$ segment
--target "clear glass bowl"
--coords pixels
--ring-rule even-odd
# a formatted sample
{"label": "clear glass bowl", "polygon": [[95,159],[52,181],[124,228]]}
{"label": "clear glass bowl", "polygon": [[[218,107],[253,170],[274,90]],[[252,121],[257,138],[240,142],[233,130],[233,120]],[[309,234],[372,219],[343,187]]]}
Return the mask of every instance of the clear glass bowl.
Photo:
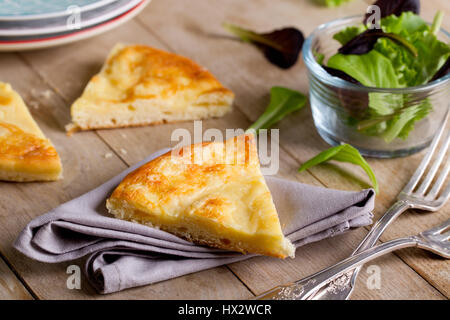
{"label": "clear glass bowl", "polygon": [[[404,156],[415,153],[428,146],[437,130],[441,126],[450,105],[450,74],[428,84],[414,87],[395,89],[364,87],[332,76],[323,69],[316,60],[317,54],[323,55],[326,64],[327,59],[336,53],[340,45],[337,41],[333,39],[333,35],[346,27],[360,24],[363,18],[361,15],[337,20],[319,26],[306,40],[302,49],[304,61],[308,69],[310,102],[314,122],[318,132],[325,141],[332,145],[347,143],[357,148],[363,155],[384,158]],[[414,128],[405,139],[397,137],[395,130],[386,130],[386,121],[397,121],[400,117],[405,123],[416,115],[419,110],[427,110],[424,117],[414,123]],[[368,105],[369,99],[373,99],[386,106],[388,110],[396,110],[380,115],[372,115]],[[450,35],[442,29],[437,37],[442,41],[449,43]]]}

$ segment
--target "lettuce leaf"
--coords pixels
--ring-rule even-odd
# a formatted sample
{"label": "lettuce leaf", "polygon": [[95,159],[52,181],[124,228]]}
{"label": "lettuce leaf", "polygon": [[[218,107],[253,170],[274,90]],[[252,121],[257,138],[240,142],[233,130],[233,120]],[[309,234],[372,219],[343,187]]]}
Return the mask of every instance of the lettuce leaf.
{"label": "lettuce leaf", "polygon": [[404,109],[402,112],[397,115],[394,115],[386,129],[382,135],[385,140],[389,142],[398,137],[402,139],[406,139],[411,131],[414,129],[414,123],[424,118],[428,115],[431,110],[431,105],[430,100],[426,99],[418,105],[413,105]]}
{"label": "lettuce leaf", "polygon": [[400,83],[403,87],[408,87],[415,86],[427,83],[445,62],[450,55],[450,48],[446,43],[439,41],[431,28],[418,16],[410,12],[406,12],[399,16],[390,16],[381,20],[381,26],[383,31],[397,34],[401,36],[411,43],[418,50],[418,57],[413,57],[402,47],[386,39],[379,39],[374,49],[385,55],[393,61],[393,66],[403,79]]}
{"label": "lettuce leaf", "polygon": [[333,35],[333,39],[337,40],[342,46],[344,45],[358,35],[366,30],[366,28],[362,23],[361,25],[348,27],[337,33]]}
{"label": "lettuce leaf", "polygon": [[336,54],[331,57],[328,62],[328,67],[340,70],[346,73],[354,78],[364,85],[370,87],[396,88],[399,87],[398,78],[391,61],[382,54],[375,50],[372,50],[366,54],[358,55],[351,54],[353,55]]}
{"label": "lettuce leaf", "polygon": [[386,32],[391,32],[403,36],[407,36],[413,33],[428,30],[429,28],[425,21],[419,16],[411,12],[405,12],[400,15],[401,16],[391,15],[380,20],[381,28]]}
{"label": "lettuce leaf", "polygon": [[[337,54],[329,59],[328,66],[345,72],[367,86],[390,88],[397,88],[415,86],[427,83],[445,62],[450,55],[450,47],[445,43],[438,40],[428,25],[418,16],[410,12],[406,12],[399,16],[392,15],[381,20],[381,25],[383,32],[397,34],[413,45],[417,50],[417,57],[411,54],[406,48],[387,38],[379,38],[373,50],[358,57],[354,55],[343,55]],[[349,27],[338,33],[332,37],[343,45],[360,33],[364,31],[364,26],[355,27]],[[386,69],[386,76],[397,80],[387,79],[384,83],[379,81],[380,75]],[[383,59],[373,51],[378,52],[388,60]],[[375,65],[367,67],[363,65],[365,63]],[[370,68],[373,73],[366,73]],[[381,69],[374,72],[377,68]]]}

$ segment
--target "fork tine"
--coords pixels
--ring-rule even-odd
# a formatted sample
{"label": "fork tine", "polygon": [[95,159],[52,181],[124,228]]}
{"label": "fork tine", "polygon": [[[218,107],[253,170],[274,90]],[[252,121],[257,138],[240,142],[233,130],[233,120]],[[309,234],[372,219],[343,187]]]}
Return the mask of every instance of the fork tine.
{"label": "fork tine", "polygon": [[[448,230],[449,226],[448,224],[447,229],[440,230],[442,231],[434,235],[434,238],[438,241],[445,242],[449,240],[450,236],[450,230]],[[450,248],[450,243],[449,245],[449,250]]]}
{"label": "fork tine", "polygon": [[438,193],[445,181],[450,171],[450,162],[447,162],[447,163],[444,169],[434,184],[432,188],[426,197],[427,200],[431,200],[435,199]]}
{"label": "fork tine", "polygon": [[432,166],[420,186],[416,192],[418,194],[423,195],[426,191],[430,185],[433,179],[441,164],[441,163],[445,156],[449,145],[450,143],[450,132],[448,132],[446,137]]}
{"label": "fork tine", "polygon": [[425,234],[429,234],[434,235],[439,234],[444,230],[450,227],[450,219],[448,219],[441,224],[437,226],[427,230],[422,233]]}
{"label": "fork tine", "polygon": [[448,241],[450,238],[450,231],[448,231],[442,234],[442,241]]}
{"label": "fork tine", "polygon": [[432,157],[442,135],[446,127],[447,122],[449,117],[449,111],[447,111],[446,115],[441,127],[438,131],[433,139],[429,149],[427,153],[409,181],[402,191],[402,193],[408,194],[412,192],[419,181],[425,170]]}
{"label": "fork tine", "polygon": [[442,207],[449,198],[450,196],[450,183],[448,183],[444,191],[441,196],[437,199],[441,204],[440,208],[441,207]]}

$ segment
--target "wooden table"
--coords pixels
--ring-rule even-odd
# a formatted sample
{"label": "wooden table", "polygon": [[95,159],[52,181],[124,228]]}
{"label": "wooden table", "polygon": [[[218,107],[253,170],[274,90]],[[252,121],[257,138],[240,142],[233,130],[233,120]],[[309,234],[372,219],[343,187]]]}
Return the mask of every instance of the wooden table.
{"label": "wooden table", "polygon": [[[301,61],[290,70],[281,70],[268,63],[254,47],[223,37],[222,21],[228,21],[262,31],[288,25],[297,26],[307,35],[319,24],[336,18],[364,12],[367,2],[356,0],[336,9],[321,8],[306,0],[154,0],[136,19],[106,34],[74,44],[40,51],[0,54],[0,80],[10,82],[24,98],[34,117],[47,136],[52,140],[62,157],[65,174],[64,180],[51,183],[0,183],[0,299],[233,299],[248,298],[281,283],[297,280],[347,257],[367,232],[368,228],[361,228],[340,236],[305,246],[298,250],[296,258],[283,260],[261,257],[106,296],[98,295],[83,277],[81,290],[69,290],[66,286],[68,264],[83,266],[83,260],[58,264],[45,264],[32,261],[17,252],[10,246],[20,231],[31,219],[94,188],[151,153],[171,145],[171,132],[179,127],[193,130],[192,122],[144,127],[78,133],[68,138],[63,127],[70,122],[69,106],[81,93],[88,80],[99,70],[108,52],[116,42],[142,43],[190,57],[213,72],[222,82],[236,93],[234,111],[223,118],[204,121],[203,128],[245,128],[258,117],[267,105],[269,89],[276,84],[308,93],[308,87],[305,64]],[[361,271],[353,299],[447,299],[450,294],[450,262],[419,250],[410,249],[387,255],[370,263],[381,269],[381,288],[369,290],[367,266]],[[362,171],[346,165],[321,165],[301,174],[296,171],[300,164],[319,152],[329,147],[315,131],[309,108],[305,108],[280,122],[280,176],[315,185],[348,190],[357,190],[368,186],[369,181]],[[393,160],[369,159],[379,181],[381,192],[377,198],[375,214],[378,218],[392,203],[422,158],[423,153]],[[423,213],[412,210],[402,216],[381,236],[383,242],[399,236],[414,234],[439,223],[449,217],[450,205],[435,213]],[[444,29],[450,29],[450,3],[446,0],[422,0],[422,16],[430,22],[437,8],[445,11]]]}

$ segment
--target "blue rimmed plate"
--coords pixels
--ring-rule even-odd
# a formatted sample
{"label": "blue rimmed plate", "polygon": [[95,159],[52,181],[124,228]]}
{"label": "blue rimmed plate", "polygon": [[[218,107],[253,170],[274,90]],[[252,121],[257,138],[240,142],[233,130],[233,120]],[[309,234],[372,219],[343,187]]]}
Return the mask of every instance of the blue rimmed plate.
{"label": "blue rimmed plate", "polygon": [[78,17],[78,23],[75,25],[75,20],[65,16],[33,20],[25,20],[13,21],[15,20],[0,21],[0,37],[18,37],[50,34],[70,31],[76,29],[82,29],[93,26],[118,16],[134,7],[143,0],[117,0],[109,4],[83,12],[79,12]]}
{"label": "blue rimmed plate", "polygon": [[73,11],[73,8],[77,8],[78,12],[83,12],[107,5],[118,0],[0,0],[0,21],[6,21],[11,20],[15,21],[24,20],[34,20],[51,18],[70,15]]}
{"label": "blue rimmed plate", "polygon": [[27,37],[20,37],[11,39],[10,37],[0,37],[0,52],[5,51],[18,51],[39,49],[67,44],[95,36],[102,33],[113,29],[135,17],[139,13],[152,1],[150,0],[142,0],[137,6],[119,16],[113,18],[100,24],[79,30],[74,30],[62,33]]}

